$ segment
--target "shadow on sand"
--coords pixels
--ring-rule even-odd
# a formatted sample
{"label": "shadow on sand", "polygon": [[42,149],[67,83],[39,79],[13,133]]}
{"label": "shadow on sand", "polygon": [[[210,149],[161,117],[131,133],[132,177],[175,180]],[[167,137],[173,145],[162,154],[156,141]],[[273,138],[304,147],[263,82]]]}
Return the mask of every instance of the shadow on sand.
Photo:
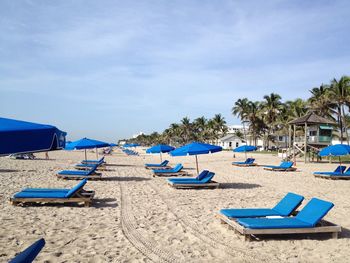
{"label": "shadow on sand", "polygon": [[112,177],[104,177],[103,180],[106,181],[119,181],[123,182],[130,181],[147,181],[152,179],[150,178],[138,177],[134,176],[126,177],[119,177],[116,176]]}
{"label": "shadow on sand", "polygon": [[261,185],[257,184],[240,183],[220,183],[220,188],[223,189],[251,189],[261,187]]}
{"label": "shadow on sand", "polygon": [[99,199],[94,199],[92,205],[92,207],[99,208],[106,208],[110,207],[113,208],[118,206],[117,201],[117,199],[113,198],[103,198]]}
{"label": "shadow on sand", "polygon": [[0,173],[8,173],[15,172],[19,172],[22,170],[14,169],[0,169]]}
{"label": "shadow on sand", "polygon": [[122,164],[106,164],[106,167],[110,166],[113,167],[144,167],[141,165],[136,165]]}

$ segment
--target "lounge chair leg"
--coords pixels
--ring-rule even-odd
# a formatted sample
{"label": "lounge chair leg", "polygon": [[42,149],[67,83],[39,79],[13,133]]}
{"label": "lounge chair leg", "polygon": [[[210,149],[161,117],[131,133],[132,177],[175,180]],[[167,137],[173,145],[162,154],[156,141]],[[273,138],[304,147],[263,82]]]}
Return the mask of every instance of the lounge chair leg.
{"label": "lounge chair leg", "polygon": [[84,206],[86,207],[90,207],[90,202],[84,202]]}
{"label": "lounge chair leg", "polygon": [[250,242],[251,240],[251,235],[244,235],[245,241]]}
{"label": "lounge chair leg", "polygon": [[332,235],[333,240],[334,239],[338,239],[338,232],[333,232]]}

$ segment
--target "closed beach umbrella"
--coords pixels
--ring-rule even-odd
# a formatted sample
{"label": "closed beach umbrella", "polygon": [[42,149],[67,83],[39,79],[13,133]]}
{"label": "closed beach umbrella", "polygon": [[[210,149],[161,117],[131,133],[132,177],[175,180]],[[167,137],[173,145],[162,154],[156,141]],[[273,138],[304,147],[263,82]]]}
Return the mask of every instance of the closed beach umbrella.
{"label": "closed beach umbrella", "polygon": [[162,154],[160,153],[164,153],[169,152],[175,149],[174,147],[167,145],[161,144],[157,144],[159,145],[156,145],[152,147],[147,149],[146,152],[147,153],[159,153],[160,155],[160,159],[162,162]]}
{"label": "closed beach umbrella", "polygon": [[172,156],[178,156],[195,155],[196,161],[197,174],[199,173],[198,162],[198,160],[197,155],[204,154],[213,153],[217,152],[222,151],[222,147],[214,145],[203,143],[198,142],[194,142],[192,143],[191,143],[176,149],[170,152],[171,157]]}
{"label": "closed beach umbrella", "polygon": [[98,155],[97,148],[108,147],[110,146],[110,144],[106,142],[96,140],[87,138],[82,138],[82,139],[72,142],[71,143],[66,145],[65,149],[68,150],[77,150],[84,149],[85,151],[85,160],[87,160],[87,156],[86,149],[91,149],[95,148],[96,150],[96,157],[98,160]]}
{"label": "closed beach umbrella", "polygon": [[246,159],[247,157],[246,151],[247,152],[256,151],[257,149],[257,147],[255,146],[247,145],[243,145],[239,147],[238,147],[233,150],[233,152],[244,152],[245,154]]}
{"label": "closed beach umbrella", "polygon": [[16,120],[4,118],[0,118],[0,155],[6,155],[19,153],[23,153],[38,152],[56,150],[64,148],[65,144],[65,137],[67,133],[60,130],[54,126],[50,125],[40,124]]}
{"label": "closed beach umbrella", "polygon": [[9,261],[9,263],[28,263],[33,261],[40,252],[45,245],[45,241],[42,237],[41,239],[37,241],[30,246],[22,252],[16,256],[16,257]]}
{"label": "closed beach umbrella", "polygon": [[337,145],[332,145],[324,148],[319,152],[319,156],[323,156],[321,157],[327,156],[331,157],[334,156],[338,156],[339,158],[340,163],[341,165],[341,161],[340,156],[342,156],[350,154],[350,147],[349,145],[339,144],[335,144]]}

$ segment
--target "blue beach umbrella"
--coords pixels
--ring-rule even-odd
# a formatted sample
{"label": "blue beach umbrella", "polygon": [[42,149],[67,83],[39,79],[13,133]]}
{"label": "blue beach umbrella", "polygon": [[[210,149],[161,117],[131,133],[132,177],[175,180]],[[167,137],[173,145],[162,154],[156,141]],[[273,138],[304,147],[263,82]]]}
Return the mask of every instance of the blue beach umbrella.
{"label": "blue beach umbrella", "polygon": [[350,147],[349,145],[339,144],[335,144],[337,145],[332,145],[324,148],[319,152],[319,156],[328,156],[330,157],[335,156],[339,156],[339,161],[341,165],[341,161],[340,156],[342,156],[350,154]]}
{"label": "blue beach umbrella", "polygon": [[167,145],[161,144],[157,144],[159,145],[156,145],[152,147],[147,149],[146,152],[147,153],[159,153],[160,155],[160,159],[162,162],[162,153],[170,152],[171,151],[175,149],[174,147]]}
{"label": "blue beach umbrella", "polygon": [[339,144],[335,144],[337,145],[333,145],[323,148],[319,153],[320,156],[341,156],[350,154],[350,147],[349,145]]}
{"label": "blue beach umbrella", "polygon": [[233,152],[244,152],[245,154],[246,159],[247,157],[247,156],[246,152],[255,151],[257,150],[257,147],[255,146],[247,145],[243,145],[239,147],[238,147],[233,150]]}
{"label": "blue beach umbrella", "polygon": [[85,151],[85,160],[87,160],[87,156],[86,149],[91,149],[95,148],[96,150],[96,157],[98,160],[98,155],[97,148],[108,147],[110,146],[110,144],[106,142],[96,140],[87,138],[82,138],[82,139],[72,142],[71,143],[66,145],[65,149],[68,150],[77,150],[84,149]]}
{"label": "blue beach umbrella", "polygon": [[203,143],[198,142],[195,142],[191,143],[176,149],[170,152],[170,155],[174,156],[178,156],[195,155],[196,161],[197,174],[199,173],[198,162],[198,160],[197,155],[202,154],[214,153],[217,152],[222,151],[222,147],[214,145]]}
{"label": "blue beach umbrella", "polygon": [[32,262],[40,252],[45,245],[45,241],[42,237],[41,239],[37,241],[30,246],[22,252],[16,256],[16,257],[9,261],[9,263],[19,263]]}
{"label": "blue beach umbrella", "polygon": [[38,152],[56,150],[64,148],[65,144],[65,137],[67,133],[60,130],[54,126],[34,123],[10,119],[4,118],[0,118],[0,155],[6,155],[18,153]]}

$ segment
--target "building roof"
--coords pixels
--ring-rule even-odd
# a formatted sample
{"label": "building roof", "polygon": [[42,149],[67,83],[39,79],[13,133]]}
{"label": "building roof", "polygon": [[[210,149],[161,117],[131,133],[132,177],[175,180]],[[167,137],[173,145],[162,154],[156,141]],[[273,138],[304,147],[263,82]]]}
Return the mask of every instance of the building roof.
{"label": "building roof", "polygon": [[219,141],[223,142],[225,141],[240,140],[240,138],[239,138],[234,134],[229,134],[219,139]]}
{"label": "building roof", "polygon": [[335,125],[337,124],[333,121],[323,117],[317,115],[313,112],[310,112],[306,114],[306,115],[299,118],[293,120],[289,122],[289,124],[298,125],[311,124],[324,124]]}

